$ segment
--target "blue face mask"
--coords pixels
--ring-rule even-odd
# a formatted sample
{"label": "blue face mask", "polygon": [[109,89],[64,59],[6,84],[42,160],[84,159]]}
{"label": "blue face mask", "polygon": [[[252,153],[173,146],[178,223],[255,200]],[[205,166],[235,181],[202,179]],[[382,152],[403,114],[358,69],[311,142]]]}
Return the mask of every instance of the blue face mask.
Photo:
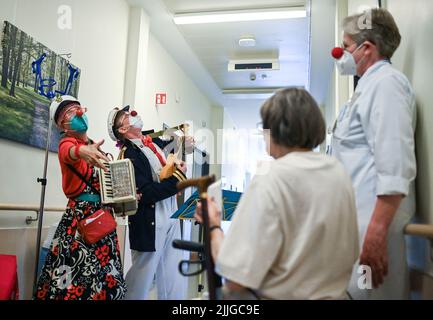
{"label": "blue face mask", "polygon": [[69,127],[72,130],[79,133],[83,133],[87,131],[88,127],[88,120],[86,114],[83,114],[81,117],[77,116],[75,116],[71,119]]}

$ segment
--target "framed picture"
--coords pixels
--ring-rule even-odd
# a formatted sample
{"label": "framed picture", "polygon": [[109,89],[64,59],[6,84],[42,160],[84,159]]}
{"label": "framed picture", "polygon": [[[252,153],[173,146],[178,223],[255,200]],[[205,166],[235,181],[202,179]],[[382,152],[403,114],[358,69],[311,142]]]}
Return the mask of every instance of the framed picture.
{"label": "framed picture", "polygon": [[[63,57],[57,54],[5,20],[1,35],[0,58],[0,137],[39,148],[45,149],[49,116],[49,107],[51,103],[51,99],[58,95],[68,94],[77,97],[78,93],[80,70]],[[50,151],[57,152],[60,135],[57,129],[53,126],[50,142]]]}

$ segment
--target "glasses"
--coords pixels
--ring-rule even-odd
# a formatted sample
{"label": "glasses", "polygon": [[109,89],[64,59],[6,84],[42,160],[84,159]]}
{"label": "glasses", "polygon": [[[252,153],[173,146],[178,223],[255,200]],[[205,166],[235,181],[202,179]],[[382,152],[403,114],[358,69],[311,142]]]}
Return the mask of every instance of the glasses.
{"label": "glasses", "polygon": [[60,114],[59,118],[62,119],[60,123],[63,124],[67,123],[75,116],[81,116],[85,113],[87,112],[87,108],[77,104],[75,105],[69,106]]}
{"label": "glasses", "polygon": [[343,49],[348,51],[349,48],[355,44],[356,44],[356,42],[352,43],[353,44],[348,45],[343,42],[343,43],[340,44],[340,47]]}

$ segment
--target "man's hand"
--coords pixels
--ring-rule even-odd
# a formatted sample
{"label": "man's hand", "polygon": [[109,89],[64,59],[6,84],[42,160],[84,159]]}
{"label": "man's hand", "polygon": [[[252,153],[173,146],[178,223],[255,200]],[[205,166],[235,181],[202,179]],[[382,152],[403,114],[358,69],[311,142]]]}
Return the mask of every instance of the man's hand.
{"label": "man's hand", "polygon": [[388,272],[388,263],[387,240],[387,232],[384,228],[377,225],[371,223],[368,228],[366,236],[364,242],[360,258],[360,265],[366,265],[370,266],[374,288],[377,288],[383,283],[384,279]]}
{"label": "man's hand", "polygon": [[185,175],[187,171],[187,167],[185,162],[181,160],[177,160],[179,161],[176,161],[176,165],[179,170],[181,170]]}
{"label": "man's hand", "polygon": [[[221,211],[219,211],[215,202],[213,198],[212,199],[208,199],[207,203],[209,220],[210,227],[215,226],[220,226],[221,224]],[[198,222],[202,224],[203,223],[202,210],[202,205],[201,203],[197,203],[196,212],[194,216],[194,217]]]}
{"label": "man's hand", "polygon": [[102,160],[109,163],[109,159],[99,150],[99,148],[104,142],[104,140],[101,140],[100,142],[89,145],[84,145],[79,148],[79,152],[78,153],[80,158],[81,158],[85,161],[90,165],[98,167],[106,171],[108,170],[103,164],[100,160]]}
{"label": "man's hand", "polygon": [[372,216],[364,241],[362,251],[360,257],[360,264],[371,266],[373,285],[376,289],[378,287],[383,283],[384,279],[388,272],[388,258],[387,245],[388,229],[392,222],[396,212],[404,196],[400,194],[395,195],[382,195],[378,196]]}

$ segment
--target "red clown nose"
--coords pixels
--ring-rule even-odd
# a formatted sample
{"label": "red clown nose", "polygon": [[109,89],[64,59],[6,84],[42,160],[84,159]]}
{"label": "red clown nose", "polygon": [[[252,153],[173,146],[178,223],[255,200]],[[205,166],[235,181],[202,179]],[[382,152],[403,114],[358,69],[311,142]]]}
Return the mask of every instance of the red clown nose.
{"label": "red clown nose", "polygon": [[134,110],[130,112],[130,115],[134,117],[137,115],[137,112]]}
{"label": "red clown nose", "polygon": [[78,117],[82,117],[84,113],[83,110],[84,109],[81,109],[77,110],[76,114]]}
{"label": "red clown nose", "polygon": [[332,51],[331,53],[333,57],[334,58],[338,60],[339,59],[343,56],[344,52],[344,49],[340,47],[335,47]]}

